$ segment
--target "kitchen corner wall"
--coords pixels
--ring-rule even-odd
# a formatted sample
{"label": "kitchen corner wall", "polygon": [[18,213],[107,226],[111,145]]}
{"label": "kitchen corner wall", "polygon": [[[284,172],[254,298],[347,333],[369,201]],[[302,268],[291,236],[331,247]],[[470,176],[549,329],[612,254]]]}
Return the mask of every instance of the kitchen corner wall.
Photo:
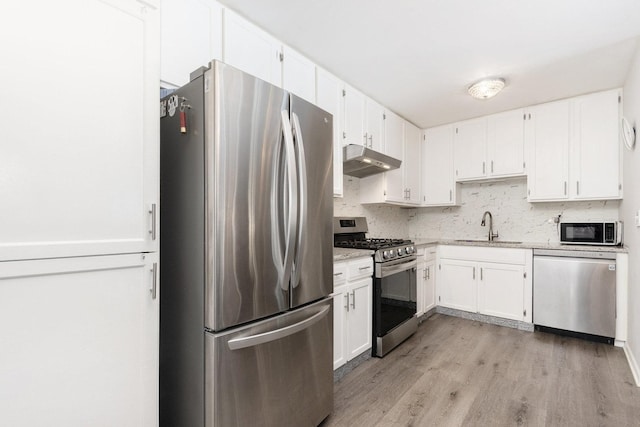
{"label": "kitchen corner wall", "polygon": [[526,196],[527,186],[524,178],[484,183],[470,183],[461,185],[459,197],[462,205],[454,207],[422,208],[405,208],[381,205],[359,205],[359,179],[345,176],[344,191],[344,198],[334,199],[334,216],[366,216],[369,224],[369,237],[394,237],[460,239],[485,239],[489,229],[480,225],[483,213],[488,210],[493,214],[493,231],[499,233],[499,240],[552,243],[559,241],[556,224],[548,222],[552,218],[561,213],[563,221],[607,220],[619,220],[619,201],[529,203]]}

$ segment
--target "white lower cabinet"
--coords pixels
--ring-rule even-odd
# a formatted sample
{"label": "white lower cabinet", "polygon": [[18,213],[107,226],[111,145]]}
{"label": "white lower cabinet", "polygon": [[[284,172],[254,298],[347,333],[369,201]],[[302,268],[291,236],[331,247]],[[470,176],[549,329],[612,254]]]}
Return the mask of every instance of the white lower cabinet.
{"label": "white lower cabinet", "polygon": [[418,264],[416,273],[417,295],[417,316],[419,317],[436,306],[435,279],[435,272],[436,262],[435,257],[436,251],[434,246],[427,248],[421,248],[417,250]]}
{"label": "white lower cabinet", "polygon": [[154,288],[154,280],[158,280],[158,254],[120,255],[0,262],[0,384],[7,385],[0,388],[0,424],[16,426],[158,426],[158,360],[159,290]]}
{"label": "white lower cabinet", "polygon": [[[373,263],[370,257],[337,263],[334,266],[334,369],[338,368],[347,362],[371,348],[372,342],[372,283]],[[342,271],[347,278],[342,279]]]}
{"label": "white lower cabinet", "polygon": [[522,249],[442,246],[438,264],[437,287],[437,304],[444,307],[519,321],[531,322],[532,289],[531,280],[532,250]]}

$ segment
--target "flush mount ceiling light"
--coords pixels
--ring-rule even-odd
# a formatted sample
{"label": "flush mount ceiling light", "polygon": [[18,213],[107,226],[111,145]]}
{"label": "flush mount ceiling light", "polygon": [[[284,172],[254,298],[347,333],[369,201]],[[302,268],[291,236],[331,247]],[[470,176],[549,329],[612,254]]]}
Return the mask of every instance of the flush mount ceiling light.
{"label": "flush mount ceiling light", "polygon": [[486,78],[471,85],[468,89],[468,93],[473,97],[477,99],[488,99],[494,96],[504,88],[505,84],[505,80],[501,78]]}

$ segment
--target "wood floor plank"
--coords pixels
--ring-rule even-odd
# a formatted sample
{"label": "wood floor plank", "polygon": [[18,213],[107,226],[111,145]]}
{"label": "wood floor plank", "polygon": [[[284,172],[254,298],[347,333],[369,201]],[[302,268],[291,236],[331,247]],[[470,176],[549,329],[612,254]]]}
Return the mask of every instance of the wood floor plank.
{"label": "wood floor plank", "polygon": [[525,426],[640,426],[640,388],[635,386],[622,349],[611,346],[539,332],[533,333],[437,314],[421,324],[417,333],[382,359],[374,358],[368,360],[335,384],[335,408],[331,416],[323,422],[322,427],[341,426]]}

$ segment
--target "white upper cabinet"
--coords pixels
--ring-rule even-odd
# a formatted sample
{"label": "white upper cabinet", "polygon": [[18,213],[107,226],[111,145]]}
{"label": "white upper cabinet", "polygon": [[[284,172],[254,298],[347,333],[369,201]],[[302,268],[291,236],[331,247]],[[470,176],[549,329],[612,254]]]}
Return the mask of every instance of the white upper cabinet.
{"label": "white upper cabinet", "polygon": [[493,115],[487,117],[487,160],[486,175],[489,177],[498,177],[519,176],[524,175],[525,170],[524,151],[524,111],[519,109]]}
{"label": "white upper cabinet", "polygon": [[284,89],[312,103],[316,103],[316,75],[315,64],[301,54],[285,45],[284,44],[283,49],[282,76]]}
{"label": "white upper cabinet", "polygon": [[456,124],[454,139],[456,180],[463,181],[518,176],[524,176],[524,123],[522,110],[515,110],[462,122]]}
{"label": "white upper cabinet", "polygon": [[[159,199],[159,129],[158,96],[160,60],[160,37],[159,10],[151,5],[158,2],[75,0],[63,0],[59,2],[38,2],[36,14],[31,2],[2,2],[0,16],[12,16],[0,28],[2,40],[20,40],[20,43],[4,43],[3,51],[3,74],[7,102],[1,103],[0,113],[8,126],[4,126],[0,162],[0,260],[8,260],[154,251],[158,249]],[[60,11],[77,11],[80,15]]]}
{"label": "white upper cabinet", "polygon": [[322,69],[317,68],[316,79],[316,97],[317,105],[333,115],[333,176],[334,180],[333,195],[339,197],[343,195],[343,160],[341,131],[342,125],[341,121],[342,113],[342,82],[334,76]]}
{"label": "white upper cabinet", "polygon": [[621,174],[621,155],[618,129],[620,113],[620,90],[611,90],[552,103],[539,105],[528,109],[525,122],[525,137],[529,148],[528,185],[528,201],[579,200],[597,200],[618,199],[622,197]]}
{"label": "white upper cabinet", "polygon": [[362,204],[385,203],[416,206],[420,204],[420,130],[394,113],[387,111],[385,115],[385,140],[386,154],[402,161],[400,168],[360,179],[360,200]]}
{"label": "white upper cabinet", "polygon": [[343,91],[343,132],[342,139],[343,145],[353,144],[369,146],[365,134],[365,95],[346,84]]}
{"label": "white upper cabinet", "polygon": [[414,205],[419,205],[421,200],[420,195],[420,158],[421,160],[420,152],[421,146],[420,141],[421,133],[420,129],[405,120],[404,125],[404,155],[403,161],[405,196],[407,203]]}
{"label": "white upper cabinet", "polygon": [[612,90],[575,98],[572,102],[572,135],[570,149],[570,197],[574,199],[614,199],[622,197],[621,176],[621,155],[619,139],[620,100],[621,90]]}
{"label": "white upper cabinet", "polygon": [[453,125],[446,125],[425,130],[424,132],[421,150],[421,191],[422,195],[421,206],[444,206],[457,204],[458,185],[455,181],[453,153],[454,149],[453,139],[454,131]]}
{"label": "white upper cabinet", "polygon": [[384,108],[352,87],[345,85],[343,94],[344,116],[343,145],[352,144],[363,145],[381,152],[384,148]]}
{"label": "white upper cabinet", "polygon": [[486,118],[481,118],[458,123],[455,125],[454,144],[455,174],[458,181],[484,178],[486,174],[487,140],[487,129]]}
{"label": "white upper cabinet", "polygon": [[162,42],[161,61],[161,81],[165,86],[169,85],[179,87],[189,82],[190,73],[201,66],[205,66],[213,59],[222,60],[222,6],[215,1],[191,0],[161,0],[161,38]]}
{"label": "white upper cabinet", "polygon": [[282,53],[281,43],[264,31],[228,9],[224,9],[223,58],[225,62],[239,69],[277,86],[282,87],[282,65],[281,61]]}

